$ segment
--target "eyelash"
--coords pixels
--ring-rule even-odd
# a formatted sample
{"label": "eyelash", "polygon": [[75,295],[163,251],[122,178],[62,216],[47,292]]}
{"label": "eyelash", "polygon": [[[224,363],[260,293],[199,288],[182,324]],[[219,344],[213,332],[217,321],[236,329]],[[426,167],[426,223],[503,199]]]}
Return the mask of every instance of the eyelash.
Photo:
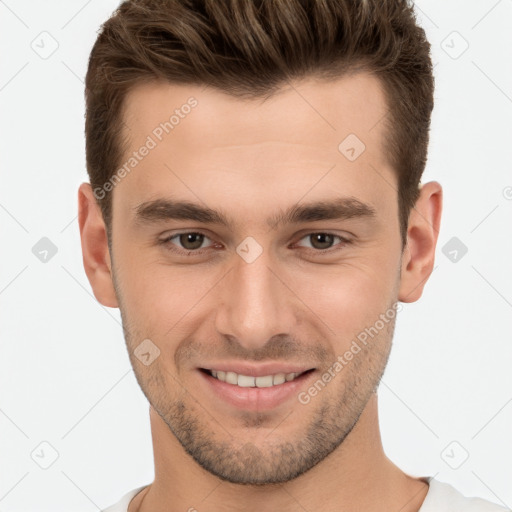
{"label": "eyelash", "polygon": [[[193,250],[187,250],[177,249],[175,245],[171,243],[171,240],[185,234],[195,234],[202,235],[209,240],[209,238],[206,234],[199,231],[186,231],[184,232],[176,233],[158,241],[160,244],[166,246],[167,250],[185,256],[198,255],[202,255],[206,248]],[[299,241],[314,234],[323,234],[332,236],[341,240],[341,244],[340,242],[341,247],[335,248],[323,249],[305,248],[307,251],[316,255],[331,254],[340,250],[345,246],[351,244],[352,241],[334,233],[326,231],[313,231],[304,235]]]}

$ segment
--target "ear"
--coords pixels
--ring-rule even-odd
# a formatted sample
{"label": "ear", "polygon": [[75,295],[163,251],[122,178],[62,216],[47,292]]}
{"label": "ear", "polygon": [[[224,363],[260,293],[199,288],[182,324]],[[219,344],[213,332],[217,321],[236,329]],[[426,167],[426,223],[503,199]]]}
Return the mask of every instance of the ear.
{"label": "ear", "polygon": [[78,201],[79,209],[78,216],[83,257],[84,268],[96,299],[103,305],[109,307],[119,307],[114,289],[111,272],[111,261],[106,232],[106,228],[101,211],[89,183],[81,183],[78,192]]}
{"label": "ear", "polygon": [[405,303],[415,302],[421,297],[425,284],[433,270],[436,246],[439,232],[442,209],[442,186],[436,182],[429,182],[421,187],[419,198],[410,213],[407,235],[407,243],[402,257],[401,278],[398,299]]}

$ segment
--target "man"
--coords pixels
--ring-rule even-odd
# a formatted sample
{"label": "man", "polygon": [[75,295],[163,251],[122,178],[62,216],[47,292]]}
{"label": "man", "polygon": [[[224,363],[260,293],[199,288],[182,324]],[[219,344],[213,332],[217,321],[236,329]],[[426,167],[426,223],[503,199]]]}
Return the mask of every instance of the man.
{"label": "man", "polygon": [[97,299],[105,306],[120,308],[128,351],[139,384],[149,402],[155,461],[155,482],[129,492],[109,512],[312,510],[381,512],[504,511],[501,507],[477,498],[466,498],[444,482],[407,475],[385,456],[379,434],[377,389],[388,360],[399,303],[417,301],[432,270],[442,208],[442,188],[436,181],[419,186],[426,159],[434,85],[429,43],[415,21],[413,7],[405,0],[207,0],[125,1],[103,27],[91,53],[86,81],[86,153],[90,182],[79,189],[79,219],[85,270]]}

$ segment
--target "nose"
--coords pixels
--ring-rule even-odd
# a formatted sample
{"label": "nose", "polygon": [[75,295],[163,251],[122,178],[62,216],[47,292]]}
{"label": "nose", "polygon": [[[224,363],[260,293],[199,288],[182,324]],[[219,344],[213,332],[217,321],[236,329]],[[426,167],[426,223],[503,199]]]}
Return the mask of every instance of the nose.
{"label": "nose", "polygon": [[255,350],[265,345],[268,340],[277,335],[291,335],[296,319],[294,311],[298,301],[287,285],[288,280],[283,270],[269,252],[265,250],[252,262],[248,262],[235,253],[232,268],[220,283],[216,321],[216,329],[220,334],[233,336],[244,348]]}

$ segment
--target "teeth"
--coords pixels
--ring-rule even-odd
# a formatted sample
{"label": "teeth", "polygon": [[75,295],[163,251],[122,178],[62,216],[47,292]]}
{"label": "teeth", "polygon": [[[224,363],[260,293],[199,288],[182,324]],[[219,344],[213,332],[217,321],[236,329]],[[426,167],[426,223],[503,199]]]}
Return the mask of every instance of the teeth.
{"label": "teeth", "polygon": [[225,382],[236,385],[238,382],[238,377],[236,373],[232,372],[226,372]]}
{"label": "teeth", "polygon": [[257,387],[261,388],[265,387],[269,387],[282,384],[294,380],[301,373],[290,373],[286,374],[282,373],[271,375],[256,377],[243,375],[232,372],[228,372],[211,370],[210,372],[212,376],[224,382],[242,387]]}
{"label": "teeth", "polygon": [[270,376],[262,376],[256,377],[255,381],[256,387],[269,387],[273,386],[273,376],[269,375]]}
{"label": "teeth", "polygon": [[254,387],[255,385],[255,377],[240,375],[238,375],[238,383],[237,381],[238,386],[243,387]]}
{"label": "teeth", "polygon": [[[276,385],[284,383],[286,380],[286,375],[283,373],[278,374],[274,375],[273,380],[273,384]],[[288,375],[292,375],[294,374],[290,374]]]}

